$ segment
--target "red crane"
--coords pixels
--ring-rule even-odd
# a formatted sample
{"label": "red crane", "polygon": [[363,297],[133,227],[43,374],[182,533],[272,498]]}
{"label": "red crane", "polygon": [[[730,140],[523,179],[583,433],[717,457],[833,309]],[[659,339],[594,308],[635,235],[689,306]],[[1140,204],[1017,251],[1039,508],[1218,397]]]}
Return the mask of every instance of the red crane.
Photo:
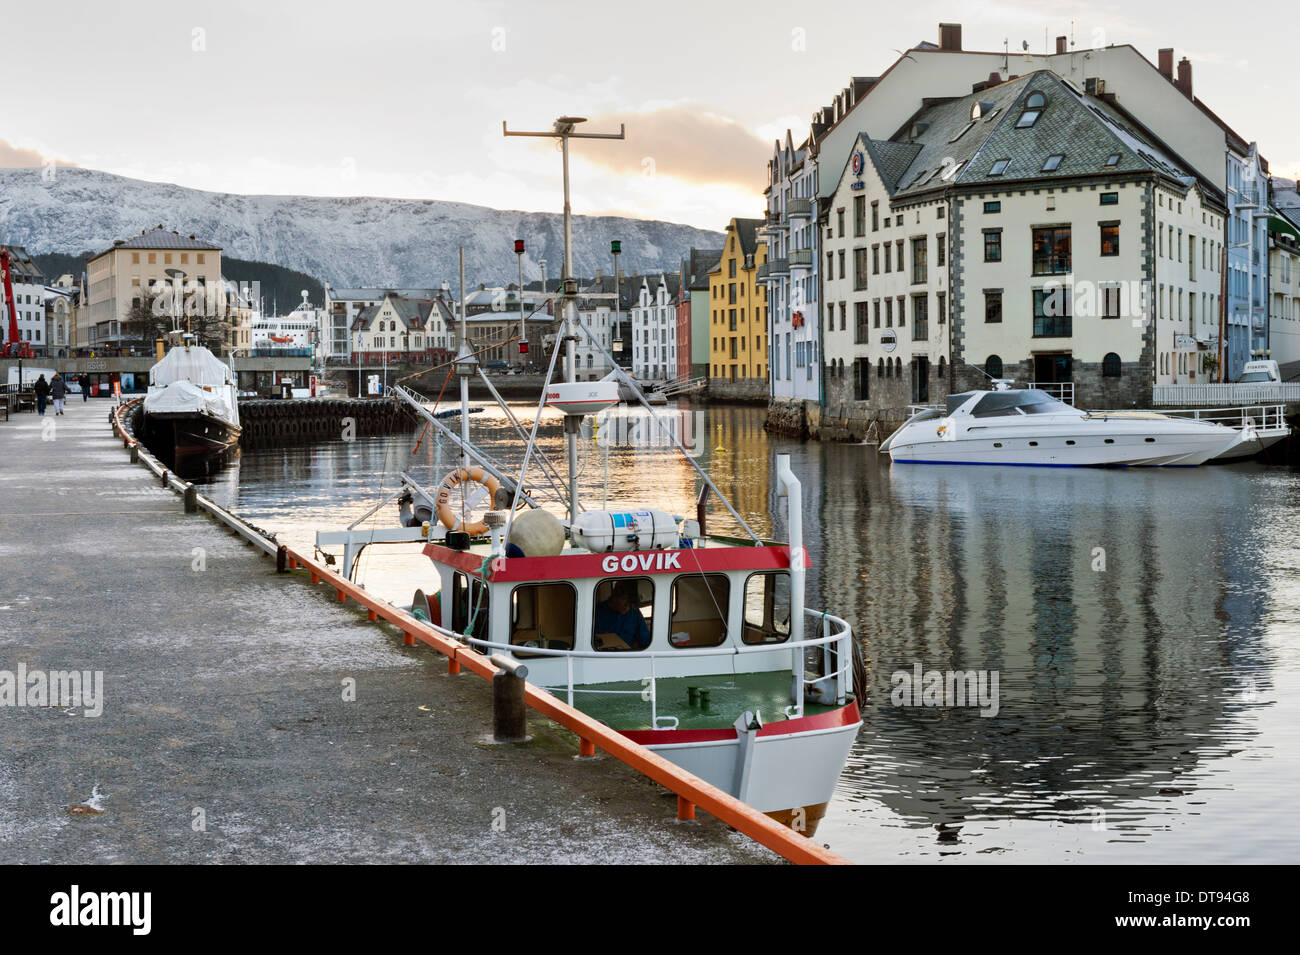
{"label": "red crane", "polygon": [[12,287],[10,263],[12,257],[9,249],[0,249],[0,271],[3,281],[4,302],[8,315],[7,341],[0,349],[0,357],[29,359],[36,357],[30,343],[20,341],[15,300]]}

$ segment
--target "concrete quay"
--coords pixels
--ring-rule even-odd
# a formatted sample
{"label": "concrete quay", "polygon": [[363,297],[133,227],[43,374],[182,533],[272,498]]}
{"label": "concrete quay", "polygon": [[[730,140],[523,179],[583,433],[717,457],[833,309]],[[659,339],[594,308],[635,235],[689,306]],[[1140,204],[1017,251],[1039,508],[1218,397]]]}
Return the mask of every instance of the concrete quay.
{"label": "concrete quay", "polygon": [[[275,563],[204,515],[186,515],[180,499],[129,458],[107,424],[108,402],[77,399],[62,417],[21,413],[0,428],[0,858],[9,863],[754,863],[782,860],[709,816],[679,824],[673,795],[607,755],[579,760],[574,736],[530,712],[531,742],[513,747],[491,744],[491,687],[473,675],[447,676],[444,659],[422,647],[405,648],[393,628],[371,624],[353,602],[341,607],[330,592],[275,573]],[[22,667],[28,673],[102,671],[102,698],[93,706],[15,705],[13,679]]]}

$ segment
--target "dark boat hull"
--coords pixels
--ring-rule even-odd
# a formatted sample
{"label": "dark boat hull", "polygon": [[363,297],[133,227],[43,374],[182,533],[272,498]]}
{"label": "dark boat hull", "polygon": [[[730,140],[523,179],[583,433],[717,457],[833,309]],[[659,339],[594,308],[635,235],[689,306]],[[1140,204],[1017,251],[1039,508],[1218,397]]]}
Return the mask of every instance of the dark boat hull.
{"label": "dark boat hull", "polygon": [[229,449],[238,443],[242,431],[239,426],[210,415],[195,413],[181,413],[159,414],[145,414],[144,423],[145,443],[156,450],[168,449],[176,456],[217,453]]}

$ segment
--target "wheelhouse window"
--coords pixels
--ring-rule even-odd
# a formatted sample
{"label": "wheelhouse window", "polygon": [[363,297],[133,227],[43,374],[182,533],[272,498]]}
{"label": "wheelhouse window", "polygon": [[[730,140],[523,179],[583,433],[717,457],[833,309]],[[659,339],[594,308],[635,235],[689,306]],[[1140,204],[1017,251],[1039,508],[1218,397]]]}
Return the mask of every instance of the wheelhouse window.
{"label": "wheelhouse window", "polygon": [[516,646],[569,650],[573,649],[576,626],[576,591],[570,583],[520,585],[511,592],[510,609],[511,624],[509,642]]}
{"label": "wheelhouse window", "polygon": [[791,593],[789,572],[784,571],[754,573],[750,575],[745,584],[743,643],[750,645],[786,642],[789,638],[791,615]]}
{"label": "wheelhouse window", "polygon": [[730,581],[725,574],[692,574],[677,577],[674,581],[671,596],[671,614],[669,632],[669,644],[678,648],[714,647],[723,644],[727,633],[727,622],[730,594]]}
{"label": "wheelhouse window", "polygon": [[479,579],[467,577],[464,573],[455,572],[452,579],[452,630],[484,640],[489,639],[489,597],[487,588]]}
{"label": "wheelhouse window", "polygon": [[594,605],[592,646],[599,651],[645,650],[650,644],[653,628],[654,582],[647,576],[604,581],[597,586],[594,592]]}
{"label": "wheelhouse window", "polygon": [[1071,271],[1071,228],[1067,227],[1033,228],[1033,275],[1051,274],[1063,274]]}

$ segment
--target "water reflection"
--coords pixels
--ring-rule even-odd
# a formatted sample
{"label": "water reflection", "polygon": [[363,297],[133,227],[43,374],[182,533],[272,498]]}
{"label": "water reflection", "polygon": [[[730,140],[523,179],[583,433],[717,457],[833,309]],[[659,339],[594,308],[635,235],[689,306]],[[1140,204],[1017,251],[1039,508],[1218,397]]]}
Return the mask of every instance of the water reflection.
{"label": "water reflection", "polygon": [[[808,603],[850,618],[864,644],[872,677],[863,730],[819,835],[853,858],[986,854],[1050,862],[1075,853],[1118,859],[1150,842],[1174,860],[1207,859],[1249,838],[1254,852],[1295,851],[1296,837],[1257,824],[1254,836],[1222,841],[1232,818],[1255,819],[1287,806],[1299,775],[1291,704],[1268,711],[1297,685],[1297,547],[1292,533],[1300,484],[1291,471],[1248,465],[1172,471],[1114,471],[892,466],[871,447],[791,443],[766,435],[757,408],[668,408],[678,434],[758,535],[781,538],[787,533],[772,483],[775,452],[788,451],[804,484],[805,536],[814,563]],[[419,433],[245,453],[237,470],[214,478],[213,497],[296,543],[310,546],[315,530],[345,526],[395,487],[399,469],[433,480],[458,463],[451,449]],[[583,440],[580,484],[588,502],[646,503],[683,515],[693,515],[699,482],[689,464],[659,448],[610,441]],[[998,716],[984,719],[975,709],[897,708],[890,700],[891,674],[917,665],[936,670],[995,670],[1000,674]],[[428,581],[422,558],[375,559],[367,584],[398,600]],[[522,454],[506,417],[487,411],[472,420],[474,435],[515,469]],[[541,450],[562,470],[564,457],[559,418],[546,412],[539,433]],[[739,533],[736,522],[714,503],[709,519],[715,532]],[[1268,773],[1248,787],[1242,760],[1269,760]],[[515,407],[525,429],[531,427],[535,409]]]}

